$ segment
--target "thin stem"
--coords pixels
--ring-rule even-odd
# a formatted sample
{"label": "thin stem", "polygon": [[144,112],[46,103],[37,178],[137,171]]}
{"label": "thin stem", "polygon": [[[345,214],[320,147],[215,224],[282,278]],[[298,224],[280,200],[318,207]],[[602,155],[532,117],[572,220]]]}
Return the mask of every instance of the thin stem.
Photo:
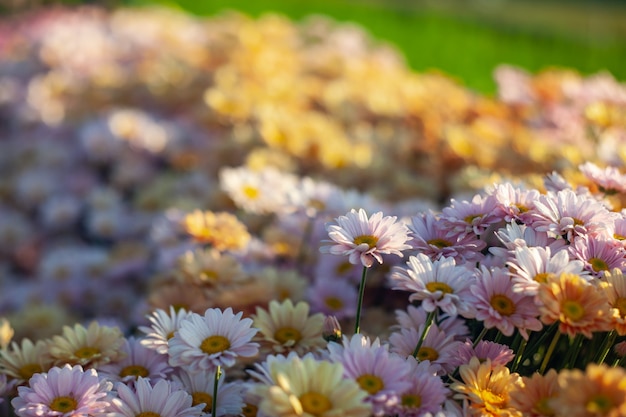
{"label": "thin stem", "polygon": [[584,336],[580,333],[575,337],[571,347],[570,347],[564,366],[565,369],[572,369],[576,362],[577,358],[582,346]]}
{"label": "thin stem", "polygon": [[424,329],[416,346],[413,353],[413,357],[417,357],[417,356],[422,345],[429,331],[432,326],[431,326],[437,310],[433,310],[433,311],[429,313],[426,319],[426,321],[424,325]]}
{"label": "thin stem", "polygon": [[527,339],[522,338],[522,339],[518,348],[517,349],[512,366],[511,367],[511,373],[516,372],[527,345],[528,341]]}
{"label": "thin stem", "polygon": [[539,369],[539,374],[544,374],[551,356],[555,349],[559,339],[561,335],[559,331],[557,331],[554,335],[550,345],[544,356],[543,360]]}
{"label": "thin stem", "polygon": [[489,329],[485,327],[484,326],[481,332],[474,341],[473,344],[474,349],[477,345],[484,337],[487,333]]}
{"label": "thin stem", "polygon": [[212,396],[211,416],[214,417],[216,416],[217,404],[217,400],[218,384],[222,374],[221,366],[219,364],[216,370],[214,379],[213,398]]}
{"label": "thin stem", "polygon": [[597,363],[600,364],[604,363],[607,355],[614,343],[618,333],[614,330],[610,331],[605,338],[604,343],[602,347],[596,360]]}
{"label": "thin stem", "polygon": [[365,285],[366,281],[366,276],[368,268],[364,265],[363,269],[360,283],[358,300],[354,333],[356,334],[360,333],[360,319],[364,294]]}

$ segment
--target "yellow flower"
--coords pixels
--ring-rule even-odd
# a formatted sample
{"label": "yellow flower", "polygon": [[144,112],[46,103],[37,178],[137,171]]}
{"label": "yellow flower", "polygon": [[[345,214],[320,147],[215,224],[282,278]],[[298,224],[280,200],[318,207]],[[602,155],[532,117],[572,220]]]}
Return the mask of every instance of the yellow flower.
{"label": "yellow flower", "polygon": [[558,393],[557,371],[551,368],[544,376],[536,372],[530,377],[522,377],[522,384],[516,385],[510,393],[510,402],[512,407],[527,415],[538,417],[548,417],[556,414],[555,409],[552,408],[551,403],[552,399],[556,397]]}
{"label": "yellow flower", "polygon": [[605,276],[606,282],[601,282],[601,287],[607,296],[610,307],[610,314],[611,328],[615,329],[620,336],[626,335],[626,277],[624,276],[622,271],[617,268],[610,272],[605,272]]}
{"label": "yellow flower", "polygon": [[245,247],[250,240],[250,236],[245,225],[238,220],[236,216],[226,212],[215,213],[210,211],[203,212],[199,210],[196,210],[191,213],[187,214],[183,220],[183,226],[188,234],[190,235],[197,241],[204,244],[209,244],[214,248],[220,251],[241,249]]}
{"label": "yellow flower", "polygon": [[0,349],[6,348],[9,344],[14,335],[14,331],[10,323],[7,319],[3,318],[0,321]]}

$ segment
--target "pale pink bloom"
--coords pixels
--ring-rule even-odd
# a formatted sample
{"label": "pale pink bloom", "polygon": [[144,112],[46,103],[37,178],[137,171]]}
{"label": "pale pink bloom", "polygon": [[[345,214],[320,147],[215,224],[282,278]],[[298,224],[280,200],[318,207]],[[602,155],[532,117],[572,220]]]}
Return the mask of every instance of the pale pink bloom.
{"label": "pale pink bloom", "polygon": [[173,306],[169,306],[169,313],[161,309],[156,309],[147,317],[151,324],[150,326],[139,326],[139,330],[146,335],[141,340],[141,344],[162,354],[168,353],[168,342],[173,336],[180,326],[181,321],[185,319],[190,313],[183,309],[176,310]]}
{"label": "pale pink bloom", "polygon": [[514,291],[523,293],[529,295],[536,295],[539,286],[547,280],[549,276],[559,275],[562,273],[571,273],[581,275],[588,275],[587,271],[585,271],[583,262],[579,260],[571,260],[567,251],[560,251],[553,255],[549,247],[517,247],[514,252],[515,257],[510,261],[506,265],[512,278],[512,283],[514,287]]}
{"label": "pale pink bloom", "polygon": [[505,222],[509,223],[513,221],[520,221],[526,224],[529,220],[528,213],[534,209],[534,203],[540,195],[539,191],[535,189],[525,189],[520,187],[516,187],[509,182],[500,184],[496,184],[491,192],[495,199],[497,208],[501,212],[500,216]]}
{"label": "pale pink bloom", "polygon": [[363,267],[350,263],[348,259],[344,257],[340,257],[329,254],[321,253],[317,260],[315,268],[314,276],[318,277],[322,276],[328,279],[335,280],[342,279],[357,284],[360,282]]}
{"label": "pale pink bloom", "polygon": [[453,258],[459,263],[480,261],[483,256],[481,252],[487,244],[473,235],[462,235],[450,236],[448,231],[440,218],[437,217],[432,211],[412,216],[409,226],[411,239],[410,242],[411,247],[419,253],[423,253],[434,260],[443,257]]}
{"label": "pale pink bloom", "polygon": [[499,268],[489,269],[482,267],[475,284],[471,286],[474,306],[476,310],[476,319],[482,322],[486,329],[495,327],[506,336],[511,336],[517,329],[524,338],[528,339],[528,330],[536,331],[541,330],[542,325],[538,318],[539,312],[532,296],[528,296],[514,291],[512,281],[507,270]]}
{"label": "pale pink bloom", "polygon": [[79,365],[71,366],[67,364],[62,367],[53,367],[46,373],[38,373],[33,375],[29,381],[28,386],[18,386],[18,396],[13,399],[11,403],[17,415],[21,417],[54,416],[64,417],[105,416],[110,404],[107,397],[114,385],[108,381],[101,380],[94,369],[85,370]]}
{"label": "pale pink bloom", "polygon": [[622,271],[626,271],[626,248],[618,241],[614,239],[599,239],[588,236],[579,236],[573,241],[568,250],[570,257],[583,261],[585,270],[596,277],[601,277],[605,271],[611,271],[616,268]]}
{"label": "pale pink bloom", "polygon": [[383,262],[382,254],[392,254],[402,257],[402,251],[411,248],[406,242],[409,238],[407,226],[403,222],[398,222],[395,216],[383,216],[382,212],[374,213],[369,219],[364,209],[357,211],[353,209],[344,216],[340,216],[326,225],[330,240],[323,240],[324,245],[319,249],[323,253],[330,253],[336,255],[347,256],[351,264],[361,264],[366,267],[371,267],[375,260],[382,264]]}
{"label": "pale pink bloom", "polygon": [[216,308],[206,309],[204,316],[192,312],[180,323],[180,327],[173,337],[169,341],[169,361],[171,366],[179,366],[191,372],[214,372],[218,366],[229,367],[235,364],[237,357],[254,357],[258,352],[259,344],[251,341],[258,330],[251,327],[253,322],[251,318],[242,318],[243,312],[234,314],[232,308],[228,308],[223,311]]}
{"label": "pale pink bloom", "polygon": [[550,193],[546,195],[541,195],[535,203],[535,209],[533,213],[531,226],[538,231],[546,231],[565,238],[571,242],[575,236],[589,234],[595,237],[611,237],[608,231],[612,230],[615,217],[615,213],[610,212],[607,207],[592,197],[578,194],[571,190],[563,190],[556,193]]}
{"label": "pale pink bloom", "polygon": [[344,377],[354,380],[369,394],[364,401],[372,404],[374,416],[380,416],[389,414],[390,408],[399,402],[398,393],[410,387],[409,373],[404,358],[389,352],[389,345],[381,344],[378,338],[372,341],[368,337],[361,334],[355,334],[350,339],[345,335],[341,344],[331,342],[328,346],[330,361],[343,364],[344,370]]}
{"label": "pale pink bloom", "polygon": [[327,315],[332,315],[339,319],[347,318],[356,316],[357,302],[358,293],[356,287],[348,281],[323,278],[317,278],[314,284],[309,288],[308,295],[309,304],[313,313],[321,312]]}
{"label": "pale pink bloom", "polygon": [[101,377],[105,377],[114,382],[133,383],[139,376],[151,380],[161,379],[165,379],[172,370],[168,363],[168,355],[160,353],[143,345],[142,340],[131,336],[126,339],[124,344],[121,349],[125,355],[124,359],[98,367],[97,369]]}
{"label": "pale pink bloom", "polygon": [[442,257],[434,261],[423,253],[419,253],[415,256],[410,256],[406,267],[393,267],[389,276],[393,289],[411,292],[408,302],[420,301],[425,311],[430,312],[440,309],[451,316],[468,314],[472,309],[471,303],[468,301],[470,293],[469,289],[475,277],[474,273],[464,266],[458,266],[453,258]]}
{"label": "pale pink bloom", "polygon": [[462,236],[468,234],[473,234],[477,236],[481,236],[493,225],[500,222],[502,219],[496,205],[497,201],[493,196],[482,196],[478,194],[469,201],[464,200],[460,202],[452,198],[450,202],[450,206],[443,208],[440,217],[443,225],[448,231],[448,236]]}
{"label": "pale pink bloom", "polygon": [[452,363],[457,366],[468,364],[473,357],[477,358],[482,362],[489,359],[494,366],[499,365],[505,365],[511,361],[515,356],[514,352],[509,346],[486,340],[479,341],[474,348],[472,341],[468,339],[462,344],[458,346],[457,353],[453,359]]}
{"label": "pale pink bloom", "polygon": [[200,417],[205,404],[192,405],[192,396],[184,390],[179,388],[178,383],[175,388],[170,380],[159,380],[153,385],[146,379],[139,377],[132,388],[122,383],[118,383],[116,386],[118,397],[111,400],[110,414],[106,417],[135,417],[140,415],[166,417]]}
{"label": "pale pink bloom", "polygon": [[328,182],[316,180],[309,177],[304,177],[299,180],[297,185],[287,190],[287,202],[288,206],[287,211],[290,212],[304,213],[307,217],[312,218],[334,211],[333,206],[341,197],[343,192],[340,188],[333,184]]}
{"label": "pale pink bloom", "polygon": [[499,247],[493,246],[489,248],[489,252],[497,257],[504,258],[511,258],[516,248],[521,247],[549,247],[553,254],[567,247],[568,242],[563,239],[554,237],[547,232],[540,232],[528,226],[518,224],[513,222],[498,230],[494,234],[505,247]]}
{"label": "pale pink bloom", "polygon": [[590,180],[597,185],[600,191],[608,195],[626,192],[626,175],[622,174],[618,168],[613,166],[609,166],[602,168],[592,162],[587,162],[579,166],[580,171]]}

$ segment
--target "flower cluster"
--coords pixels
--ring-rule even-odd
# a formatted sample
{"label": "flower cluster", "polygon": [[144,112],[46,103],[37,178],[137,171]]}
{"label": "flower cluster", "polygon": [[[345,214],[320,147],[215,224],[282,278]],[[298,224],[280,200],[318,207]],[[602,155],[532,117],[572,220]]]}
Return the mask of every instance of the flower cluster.
{"label": "flower cluster", "polygon": [[0,415],[167,417],[200,416],[569,416],[626,415],[626,153],[626,88],[604,73],[585,78],[567,71],[548,70],[534,76],[504,65],[496,70],[498,97],[482,97],[442,75],[412,73],[392,48],[375,43],[363,30],[316,16],[297,24],[275,14],[253,19],[232,13],[214,17],[209,22],[167,10],[78,8],[43,11],[0,20],[0,341]]}

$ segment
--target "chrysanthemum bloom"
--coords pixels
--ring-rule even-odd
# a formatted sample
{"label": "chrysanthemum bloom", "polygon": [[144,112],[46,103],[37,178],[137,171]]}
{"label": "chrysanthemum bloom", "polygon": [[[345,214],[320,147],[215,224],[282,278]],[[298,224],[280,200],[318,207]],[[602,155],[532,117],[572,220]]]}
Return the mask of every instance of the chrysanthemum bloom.
{"label": "chrysanthemum bloom", "polygon": [[188,251],[178,259],[178,270],[186,282],[192,282],[196,284],[210,288],[225,285],[229,285],[244,281],[248,276],[243,270],[239,261],[233,256],[227,253],[223,253],[213,248],[203,249],[198,248],[192,251]]}
{"label": "chrysanthemum bloom", "polygon": [[510,336],[517,329],[524,338],[528,339],[528,330],[541,331],[542,325],[538,318],[539,313],[533,297],[515,292],[510,277],[505,269],[499,268],[494,268],[490,270],[483,266],[475,284],[471,286],[474,306],[476,310],[476,319],[483,322],[486,329],[495,327],[505,335]]}
{"label": "chrysanthemum bloom", "polygon": [[464,364],[468,364],[473,357],[477,357],[482,362],[489,359],[494,366],[499,365],[505,365],[515,358],[515,353],[508,346],[490,341],[484,340],[479,341],[474,347],[473,344],[468,338],[466,341],[458,346],[457,351],[452,360],[452,364],[455,366],[459,366]]}
{"label": "chrysanthemum bloom", "polygon": [[539,232],[526,225],[514,223],[510,223],[496,231],[495,235],[505,247],[491,246],[488,251],[495,256],[508,260],[517,248],[524,247],[538,247],[550,249],[551,254],[555,254],[568,246],[568,242],[560,237],[555,237],[547,232]]}
{"label": "chrysanthemum bloom", "polygon": [[589,196],[576,194],[573,190],[563,190],[556,193],[550,193],[546,195],[541,195],[535,203],[535,210],[532,216],[532,227],[539,231],[548,231],[564,237],[571,242],[574,237],[588,234],[598,237],[609,238],[608,232],[615,219],[615,214],[610,212],[606,206]]}
{"label": "chrysanthemum bloom", "polygon": [[557,379],[558,375],[556,369],[550,369],[543,375],[536,373],[529,377],[522,377],[522,383],[514,386],[513,390],[510,391],[510,403],[512,407],[520,411],[525,415],[541,417],[547,417],[556,415],[559,410],[552,408],[551,401],[557,396],[559,388]]}
{"label": "chrysanthemum bloom", "polygon": [[49,355],[47,342],[43,340],[39,340],[34,343],[29,338],[24,338],[19,345],[16,341],[12,342],[10,348],[0,350],[0,370],[9,376],[19,384],[26,382],[36,373],[41,373],[46,372],[54,365],[54,359]]}
{"label": "chrysanthemum bloom", "polygon": [[320,247],[320,252],[347,256],[351,264],[361,264],[365,267],[371,267],[375,260],[382,264],[383,262],[382,254],[393,254],[402,257],[402,251],[411,248],[408,244],[408,228],[404,223],[396,221],[398,217],[392,216],[383,216],[382,212],[374,213],[369,219],[364,209],[352,210],[344,216],[340,216],[326,225],[330,240],[323,240],[324,245]]}
{"label": "chrysanthemum bloom", "polygon": [[[199,373],[191,374],[181,369],[171,377],[180,383],[185,391],[191,394],[192,398],[192,405],[204,404],[201,416],[207,416],[211,415],[213,400],[215,379],[212,375],[204,373]],[[231,416],[240,415],[244,406],[243,397],[243,387],[240,381],[226,383],[224,379],[226,374],[222,373],[218,382],[217,397],[216,416]]]}
{"label": "chrysanthemum bloom", "polygon": [[250,236],[245,225],[238,220],[236,216],[226,212],[220,212],[216,213],[209,211],[204,211],[196,210],[191,213],[187,214],[183,220],[183,225],[187,233],[196,241],[202,244],[207,244],[219,251],[233,250],[237,250],[246,246],[250,240]]}
{"label": "chrysanthemum bloom", "polygon": [[450,199],[450,205],[442,209],[441,216],[442,225],[448,230],[450,235],[456,235],[460,236],[470,234],[481,236],[492,225],[498,223],[502,220],[501,213],[498,208],[496,199],[492,195],[484,196],[477,194],[469,201],[464,200],[460,202],[454,199]]}
{"label": "chrysanthemum bloom", "polygon": [[55,366],[46,373],[38,373],[33,375],[27,386],[18,387],[18,396],[13,399],[11,403],[17,415],[21,417],[51,416],[80,417],[87,415],[94,416],[104,416],[108,410],[109,404],[107,397],[113,386],[111,382],[100,380],[94,369],[85,370],[79,365],[71,366],[67,364],[61,368]]}
{"label": "chrysanthemum bloom", "polygon": [[457,266],[453,258],[442,257],[434,261],[426,255],[420,253],[415,256],[410,256],[406,267],[393,267],[389,277],[394,289],[408,291],[412,293],[409,297],[409,302],[420,301],[425,311],[432,312],[438,309],[452,316],[461,315],[468,315],[473,310],[470,300],[470,285],[474,282],[475,276],[471,270],[462,266]]}
{"label": "chrysanthemum bloom", "polygon": [[591,339],[593,332],[606,331],[610,320],[609,305],[606,295],[596,287],[578,275],[564,273],[557,277],[549,278],[547,283],[540,286],[537,296],[542,322],[547,325],[557,322],[559,323],[559,333],[566,334],[572,337],[580,333]]}
{"label": "chrysanthemum bloom", "polygon": [[559,415],[575,417],[602,416],[621,416],[626,415],[626,371],[620,367],[610,367],[604,364],[600,365],[589,363],[584,371],[576,369],[572,370],[562,370],[558,376],[558,383],[559,387],[557,396],[550,404],[551,408],[558,411]]}
{"label": "chrysanthemum bloom", "polygon": [[371,415],[371,405],[365,402],[367,392],[361,389],[355,381],[343,377],[343,366],[339,363],[317,360],[310,356],[302,358],[295,356],[288,361],[274,362],[270,369],[271,379],[275,381],[275,385],[258,384],[253,388],[253,393],[262,399],[259,405],[260,411],[266,415],[276,417],[308,416],[323,417],[341,416],[352,417],[367,417]]}
{"label": "chrysanthemum bloom", "polygon": [[168,342],[173,336],[180,326],[180,322],[186,318],[189,313],[184,309],[176,310],[173,306],[169,306],[169,314],[165,310],[159,309],[154,310],[150,315],[146,316],[152,325],[148,326],[139,326],[139,330],[146,335],[141,340],[141,344],[162,354],[168,353]]}
{"label": "chrysanthemum bloom", "polygon": [[192,405],[193,400],[192,395],[178,387],[174,388],[169,380],[159,380],[152,386],[149,380],[139,377],[132,388],[122,383],[116,385],[118,397],[111,399],[110,414],[106,417],[200,417],[204,404]]}
{"label": "chrysanthemum bloom", "polygon": [[482,363],[478,358],[472,358],[469,364],[461,365],[459,369],[461,380],[453,383],[450,388],[458,393],[455,398],[469,401],[469,412],[471,416],[482,417],[488,416],[499,417],[521,417],[522,413],[511,406],[509,393],[522,383],[519,375],[510,373],[509,369],[502,365],[493,366],[489,360]]}
{"label": "chrysanthemum bloom", "polygon": [[168,363],[168,355],[158,352],[143,345],[142,340],[131,336],[125,342],[122,348],[121,348],[125,355],[124,359],[116,362],[103,365],[97,369],[101,377],[107,378],[113,382],[120,382],[129,383],[134,382],[139,376],[152,380],[165,379],[172,370]]}
{"label": "chrysanthemum bloom", "polygon": [[606,271],[610,271],[616,268],[622,270],[626,270],[626,247],[618,240],[611,238],[602,239],[584,235],[575,237],[568,249],[571,258],[581,260],[584,264],[585,269],[591,274],[596,277],[601,277]]}
{"label": "chrysanthemum bloom", "polygon": [[535,295],[540,284],[545,282],[549,276],[557,276],[563,273],[570,273],[582,276],[588,274],[583,270],[584,265],[582,261],[578,260],[570,260],[568,252],[563,250],[559,251],[553,255],[549,247],[518,247],[515,250],[513,259],[505,264],[509,268],[515,292],[520,292],[526,295]]}
{"label": "chrysanthemum bloom", "polygon": [[442,220],[436,216],[432,211],[411,217],[411,223],[408,225],[411,239],[409,243],[412,249],[424,254],[434,260],[442,257],[453,258],[459,263],[480,261],[483,257],[482,250],[486,247],[486,243],[473,234],[469,234],[450,236],[448,231],[444,225]]}
{"label": "chrysanthemum bloom", "polygon": [[273,299],[282,301],[288,298],[295,302],[305,299],[306,290],[309,284],[309,280],[295,269],[291,268],[280,268],[272,266],[268,266],[250,274],[252,279],[271,289],[273,293]]}
{"label": "chrysanthemum bloom", "polygon": [[608,195],[626,192],[626,176],[621,173],[617,167],[609,166],[602,168],[592,162],[587,162],[579,166],[580,171],[597,186],[600,191]]}
{"label": "chrysanthemum bloom", "polygon": [[443,405],[447,398],[449,391],[444,384],[441,378],[432,371],[429,361],[419,362],[411,356],[406,359],[406,364],[410,382],[409,388],[399,393],[400,401],[396,405],[392,407],[389,415],[397,415],[403,417],[414,417],[430,415],[439,416],[443,409]]}
{"label": "chrysanthemum bloom", "polygon": [[525,189],[515,186],[509,182],[500,184],[496,184],[491,192],[495,199],[498,210],[502,212],[501,216],[505,222],[509,223],[515,221],[520,221],[527,224],[528,220],[528,212],[534,209],[534,203],[540,195],[539,191],[535,189]]}
{"label": "chrysanthemum bloom", "polygon": [[400,400],[398,393],[407,390],[410,386],[408,370],[404,357],[389,352],[389,345],[381,345],[379,339],[372,341],[367,337],[360,334],[356,334],[349,338],[344,336],[342,344],[332,343],[328,344],[329,358],[332,362],[341,363],[344,368],[344,376],[357,382],[361,388],[369,394],[365,401],[372,403],[374,416],[379,416],[390,413],[391,407],[397,404]]}
{"label": "chrysanthemum bloom", "polygon": [[308,298],[311,305],[311,309],[316,312],[320,312],[326,315],[332,315],[339,319],[354,317],[356,313],[358,293],[354,285],[347,281],[343,280],[335,280],[318,277],[315,282],[309,289],[309,294]]}
{"label": "chrysanthemum bloom", "polygon": [[256,339],[261,343],[262,349],[270,353],[284,353],[295,351],[301,354],[322,348],[327,344],[322,335],[324,320],[324,315],[320,313],[309,315],[309,305],[305,302],[299,302],[295,305],[288,299],[281,303],[274,301],[270,302],[267,310],[257,307],[255,316],[253,314],[254,325],[259,331]]}
{"label": "chrysanthemum bloom", "polygon": [[615,269],[609,273],[605,273],[604,278],[606,280],[599,285],[604,291],[607,297],[610,308],[610,327],[615,330],[621,336],[626,335],[626,278],[621,270]]}
{"label": "chrysanthemum bloom", "polygon": [[61,364],[68,363],[73,365],[78,364],[84,367],[91,367],[96,368],[101,365],[122,359],[123,355],[121,347],[123,346],[125,340],[121,331],[118,327],[100,326],[95,320],[86,328],[80,324],[75,324],[73,328],[64,325],[62,336],[56,335],[49,341],[48,350],[50,354],[55,360],[57,364]]}
{"label": "chrysanthemum bloom", "polygon": [[169,347],[170,365],[179,366],[192,373],[201,372],[214,372],[218,366],[230,367],[235,364],[237,357],[254,357],[258,352],[258,343],[251,341],[258,330],[252,327],[252,318],[242,318],[242,312],[234,314],[230,307],[222,311],[218,309],[207,309],[204,316],[191,312],[180,324],[180,328],[168,342]]}

